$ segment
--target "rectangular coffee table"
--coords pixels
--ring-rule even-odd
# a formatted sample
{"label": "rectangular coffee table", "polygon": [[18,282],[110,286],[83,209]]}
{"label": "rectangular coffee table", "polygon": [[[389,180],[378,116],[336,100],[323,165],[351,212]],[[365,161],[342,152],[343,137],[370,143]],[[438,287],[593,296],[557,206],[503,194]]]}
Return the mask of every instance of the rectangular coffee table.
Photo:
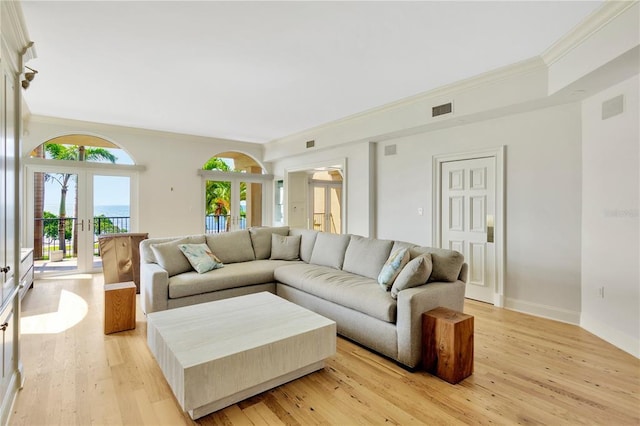
{"label": "rectangular coffee table", "polygon": [[149,346],[182,408],[194,419],[198,418],[275,387],[303,376],[324,367],[324,359],[336,353],[336,323],[328,319],[267,292],[259,293],[147,314],[147,338]]}

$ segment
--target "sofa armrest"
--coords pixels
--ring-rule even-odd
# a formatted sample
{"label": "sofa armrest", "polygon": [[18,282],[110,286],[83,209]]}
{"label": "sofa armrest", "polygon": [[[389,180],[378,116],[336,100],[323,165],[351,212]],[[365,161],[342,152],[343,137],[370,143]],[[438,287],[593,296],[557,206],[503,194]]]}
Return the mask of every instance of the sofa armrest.
{"label": "sofa armrest", "polygon": [[157,311],[168,310],[168,306],[169,288],[168,290],[169,281],[168,272],[156,263],[141,263],[140,278],[141,296],[140,300],[142,309],[146,314]]}
{"label": "sofa armrest", "polygon": [[450,283],[434,282],[417,287],[405,289],[398,293],[397,308],[398,360],[409,367],[415,367],[421,362],[422,340],[422,314],[439,306],[445,307],[462,312],[464,305],[465,283],[460,280]]}

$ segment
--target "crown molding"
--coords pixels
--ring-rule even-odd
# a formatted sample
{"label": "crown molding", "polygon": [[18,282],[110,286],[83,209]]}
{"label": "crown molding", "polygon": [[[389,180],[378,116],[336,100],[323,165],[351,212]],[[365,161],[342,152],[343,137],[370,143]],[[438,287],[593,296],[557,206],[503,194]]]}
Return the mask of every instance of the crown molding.
{"label": "crown molding", "polygon": [[336,127],[374,114],[378,114],[410,106],[417,103],[425,103],[439,99],[452,98],[461,92],[471,90],[479,86],[495,83],[519,75],[526,74],[548,68],[539,56],[531,58],[492,70],[421,93],[376,107],[307,129],[270,141],[263,145],[270,146],[276,146],[306,137],[313,139],[312,135],[317,134],[326,129]]}
{"label": "crown molding", "polygon": [[581,22],[547,49],[540,56],[548,66],[559,60],[609,23],[630,8],[638,4],[638,0],[629,1],[607,0],[603,5],[588,16]]}
{"label": "crown molding", "polygon": [[14,54],[23,55],[22,61],[26,62],[36,57],[35,49],[28,33],[21,7],[19,1],[2,1],[1,4],[2,11],[0,13],[1,17],[2,39],[4,46],[10,53],[11,62],[16,72],[22,72],[18,68],[17,58],[14,58]]}

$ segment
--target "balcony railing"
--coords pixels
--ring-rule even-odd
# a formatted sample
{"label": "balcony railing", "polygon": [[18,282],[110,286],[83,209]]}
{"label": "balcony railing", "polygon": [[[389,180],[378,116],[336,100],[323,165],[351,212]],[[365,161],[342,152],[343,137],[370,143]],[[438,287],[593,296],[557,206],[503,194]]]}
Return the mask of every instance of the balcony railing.
{"label": "balcony railing", "polygon": [[[38,232],[39,235],[34,236],[34,260],[44,260],[51,259],[52,252],[63,251],[65,258],[77,257],[77,239],[74,243],[74,227],[77,231],[78,222],[77,218],[72,217],[62,218],[35,218],[34,223],[34,232]],[[99,256],[98,241],[98,236],[103,234],[122,233],[128,232],[130,228],[130,217],[116,216],[110,217],[100,216],[93,218],[91,225],[93,233],[93,248],[94,256]],[[64,240],[61,244],[59,237],[60,229],[64,229]],[[80,221],[81,228],[87,225]],[[38,247],[39,240],[41,242]]]}
{"label": "balcony railing", "polygon": [[[226,232],[230,231],[231,227],[233,221],[230,215],[205,215],[205,233],[219,233]],[[239,219],[238,228],[236,229],[246,229],[246,215],[241,215]]]}

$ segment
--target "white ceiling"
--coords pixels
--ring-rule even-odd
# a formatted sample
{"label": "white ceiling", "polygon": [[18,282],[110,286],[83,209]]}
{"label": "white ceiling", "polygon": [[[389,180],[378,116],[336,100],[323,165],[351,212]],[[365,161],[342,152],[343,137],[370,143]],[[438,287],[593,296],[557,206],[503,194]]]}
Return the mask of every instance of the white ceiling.
{"label": "white ceiling", "polygon": [[263,143],[538,55],[601,5],[601,1],[465,2],[278,2],[151,1],[131,2],[113,1],[22,1],[27,27],[38,56],[27,64],[40,72],[24,95],[32,114]]}

